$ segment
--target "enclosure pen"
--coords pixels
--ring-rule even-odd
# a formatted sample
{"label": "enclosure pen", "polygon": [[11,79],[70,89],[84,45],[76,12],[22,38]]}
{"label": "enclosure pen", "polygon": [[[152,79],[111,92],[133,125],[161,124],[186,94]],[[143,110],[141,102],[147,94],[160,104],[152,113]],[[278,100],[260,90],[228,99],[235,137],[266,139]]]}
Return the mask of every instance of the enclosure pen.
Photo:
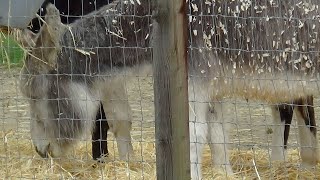
{"label": "enclosure pen", "polygon": [[[320,0],[106,0],[46,0],[46,14],[41,17],[40,32],[14,28],[0,22],[0,60],[5,63],[0,64],[0,179],[124,179],[137,180],[176,179],[209,180],[268,179],[273,180],[320,179],[319,133],[320,101],[319,95],[320,79]],[[31,0],[7,0],[27,8],[26,2]],[[63,25],[63,19],[73,18],[74,22]],[[15,22],[13,14],[8,22]],[[33,15],[23,19],[32,19]],[[98,6],[101,1],[106,4]]]}

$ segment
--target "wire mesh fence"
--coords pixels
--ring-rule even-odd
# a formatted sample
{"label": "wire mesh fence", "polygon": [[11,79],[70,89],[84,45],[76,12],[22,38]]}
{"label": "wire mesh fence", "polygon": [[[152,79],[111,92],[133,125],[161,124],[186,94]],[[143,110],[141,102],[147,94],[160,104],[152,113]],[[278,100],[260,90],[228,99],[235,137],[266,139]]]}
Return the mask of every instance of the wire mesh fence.
{"label": "wire mesh fence", "polygon": [[[79,179],[156,179],[155,118],[152,64],[152,17],[154,1],[150,0],[80,1],[56,1],[51,1],[55,6],[47,5],[49,1],[45,1],[46,12],[32,21],[33,25],[27,30],[21,31],[19,39],[26,53],[22,67],[1,66],[0,80],[1,118],[0,175],[6,179],[40,179],[44,178]],[[317,0],[275,0],[271,1],[257,0],[186,0],[188,23],[188,80],[191,176],[194,179],[297,179],[316,179],[320,178],[317,127],[317,120],[319,116],[318,82],[319,72],[319,41],[318,36],[320,20]],[[7,38],[2,40],[0,49],[10,42]],[[1,50],[1,57],[11,59],[10,55]]]}

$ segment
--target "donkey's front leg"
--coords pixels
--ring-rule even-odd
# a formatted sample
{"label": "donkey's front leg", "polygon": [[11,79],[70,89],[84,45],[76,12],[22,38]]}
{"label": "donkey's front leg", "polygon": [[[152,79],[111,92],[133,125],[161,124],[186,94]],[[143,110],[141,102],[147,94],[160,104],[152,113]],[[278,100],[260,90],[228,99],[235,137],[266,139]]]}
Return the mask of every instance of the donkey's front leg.
{"label": "donkey's front leg", "polygon": [[110,130],[114,133],[117,143],[120,159],[124,160],[128,160],[129,156],[133,156],[133,148],[131,140],[131,134],[130,134],[132,127],[132,111],[128,101],[128,98],[125,87],[121,80],[117,81],[113,81],[105,94],[105,97],[103,102],[103,106],[108,117],[108,123],[110,127]]}
{"label": "donkey's front leg", "polygon": [[228,127],[229,126],[225,121],[226,117],[226,111],[225,111],[223,103],[219,102],[214,102],[209,107],[209,102],[208,104],[208,108],[206,112],[207,114],[207,121],[209,129],[208,137],[213,163],[216,167],[220,167],[225,171],[227,175],[232,175],[233,171],[231,166],[230,159],[228,151],[229,140]]}

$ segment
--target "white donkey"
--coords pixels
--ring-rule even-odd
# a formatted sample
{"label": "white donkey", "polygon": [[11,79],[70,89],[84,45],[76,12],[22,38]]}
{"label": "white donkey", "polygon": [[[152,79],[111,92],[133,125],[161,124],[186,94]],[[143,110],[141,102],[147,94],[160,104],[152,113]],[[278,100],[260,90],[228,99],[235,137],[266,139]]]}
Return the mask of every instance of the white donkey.
{"label": "white donkey", "polygon": [[223,99],[228,98],[242,98],[250,100],[258,100],[270,104],[272,109],[274,122],[277,126],[274,130],[272,141],[272,160],[285,160],[285,144],[284,133],[288,133],[285,129],[285,107],[295,111],[298,120],[301,151],[300,153],[303,165],[314,166],[319,160],[319,153],[313,107],[313,95],[319,95],[318,82],[320,67],[318,61],[320,47],[318,33],[320,29],[318,1],[314,0],[297,2],[287,0],[277,1],[231,1],[223,0],[219,1],[191,0],[190,5],[190,32],[191,36],[190,43],[190,66],[198,68],[190,68],[189,99],[194,110],[190,115],[191,158],[192,168],[191,172],[194,179],[201,178],[201,156],[204,144],[208,142],[210,146],[214,164],[223,166],[228,174],[232,174],[227,148],[229,141],[225,126],[226,122],[223,112],[225,113]]}

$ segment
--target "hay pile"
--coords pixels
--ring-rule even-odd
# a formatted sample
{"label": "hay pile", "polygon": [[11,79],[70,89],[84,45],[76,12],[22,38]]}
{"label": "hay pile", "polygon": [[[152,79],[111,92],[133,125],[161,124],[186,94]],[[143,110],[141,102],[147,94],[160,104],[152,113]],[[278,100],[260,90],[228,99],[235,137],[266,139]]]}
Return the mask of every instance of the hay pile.
{"label": "hay pile", "polygon": [[0,24],[0,32],[1,32],[5,34],[9,34],[12,30],[12,28],[5,26],[1,26]]}
{"label": "hay pile", "polygon": [[21,35],[22,31],[21,29],[13,28],[5,26],[0,26],[0,34],[3,35],[10,35],[15,40],[19,41],[21,39],[22,35],[22,33]]}
{"label": "hay pile", "polygon": [[[129,179],[156,179],[155,152],[154,143],[150,141],[141,143],[135,142],[134,146],[136,157],[131,159],[129,163],[119,161],[116,153],[117,150],[113,141],[109,141],[110,157],[106,158],[107,163],[103,164],[98,164],[91,160],[90,142],[85,142],[80,145],[75,147],[73,151],[68,156],[58,159],[41,159],[35,152],[27,134],[19,134],[12,131],[5,133],[1,132],[0,149],[0,177],[13,179],[18,178],[31,178],[42,179],[46,178],[55,179],[67,178],[87,179],[100,179],[104,178]],[[318,166],[312,171],[303,169],[298,167],[299,160],[297,151],[290,151],[288,162],[282,162],[269,164],[269,158],[268,154],[265,150],[259,149],[254,151],[243,151],[231,150],[231,160],[235,173],[235,177],[228,177],[221,171],[214,169],[211,164],[210,157],[210,152],[207,148],[204,155],[203,170],[205,179],[259,179],[258,176],[262,179],[316,179],[320,178],[320,167]]]}

